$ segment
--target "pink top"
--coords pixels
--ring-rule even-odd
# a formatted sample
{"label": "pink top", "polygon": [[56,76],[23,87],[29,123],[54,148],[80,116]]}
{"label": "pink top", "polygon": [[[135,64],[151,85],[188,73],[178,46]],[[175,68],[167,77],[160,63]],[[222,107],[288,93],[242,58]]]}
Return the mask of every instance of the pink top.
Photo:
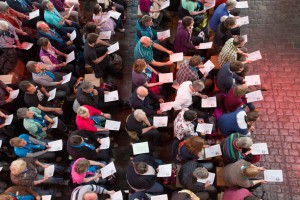
{"label": "pink top", "polygon": [[232,200],[234,196],[234,200],[244,200],[244,198],[250,195],[252,195],[251,192],[250,192],[246,189],[244,188],[240,188],[242,189],[229,189],[225,191],[223,195],[223,199],[221,200]]}
{"label": "pink top", "polygon": [[[80,116],[77,113],[76,119],[76,123],[79,130],[84,130],[88,131],[97,132],[97,128],[94,125],[94,121],[92,119],[88,118],[84,118]],[[99,110],[91,106],[85,105],[83,106],[88,109],[90,116],[98,115],[102,115],[102,112]]]}
{"label": "pink top", "polygon": [[78,161],[85,159],[86,158],[80,158],[76,160],[72,166],[71,174],[73,183],[80,184],[84,182],[84,178],[86,177],[86,172],[82,173],[83,174],[78,174],[75,170],[75,165],[76,165]]}
{"label": "pink top", "polygon": [[150,12],[150,8],[151,2],[150,0],[141,0],[139,1],[140,9],[142,12],[148,12],[146,13]]}
{"label": "pink top", "polygon": [[242,106],[245,102],[243,101],[242,97],[239,97],[235,96],[233,92],[235,87],[231,87],[231,88],[224,98],[224,102],[223,106],[225,111],[229,112],[233,112],[238,108]]}

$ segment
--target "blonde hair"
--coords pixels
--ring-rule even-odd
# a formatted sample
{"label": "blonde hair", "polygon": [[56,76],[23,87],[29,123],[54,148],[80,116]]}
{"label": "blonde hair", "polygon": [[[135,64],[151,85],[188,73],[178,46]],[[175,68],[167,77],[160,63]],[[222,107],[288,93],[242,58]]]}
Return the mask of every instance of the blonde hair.
{"label": "blonde hair", "polygon": [[255,178],[259,173],[259,171],[257,167],[251,165],[249,166],[245,166],[247,167],[243,169],[242,173],[245,177],[250,178]]}
{"label": "blonde hair", "polygon": [[7,21],[3,20],[0,20],[0,30],[4,30],[4,31],[8,30],[9,25]]}
{"label": "blonde hair", "polygon": [[88,118],[89,116],[89,111],[86,107],[82,106],[80,106],[77,110],[77,114],[80,116],[84,118]]}
{"label": "blonde hair", "polygon": [[26,166],[26,162],[22,159],[18,159],[14,161],[13,161],[10,166],[11,173],[14,175],[17,175],[21,173],[25,170],[27,165]]}
{"label": "blonde hair", "polygon": [[85,159],[82,159],[80,160],[76,163],[74,168],[75,172],[78,172],[76,173],[81,174],[87,171],[90,166],[90,164],[89,160]]}

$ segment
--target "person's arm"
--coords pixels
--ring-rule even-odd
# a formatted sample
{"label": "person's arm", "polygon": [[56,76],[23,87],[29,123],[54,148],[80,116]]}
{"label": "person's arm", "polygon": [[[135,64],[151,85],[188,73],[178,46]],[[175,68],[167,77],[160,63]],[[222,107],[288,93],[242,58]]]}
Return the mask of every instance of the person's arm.
{"label": "person's arm", "polygon": [[99,57],[95,60],[93,60],[93,63],[98,64],[103,61],[108,54],[108,50],[105,54]]}
{"label": "person's arm", "polygon": [[155,126],[152,126],[148,127],[142,129],[142,134],[146,133],[151,130],[157,128]]}
{"label": "person's arm", "polygon": [[90,164],[91,165],[103,167],[105,167],[105,163],[104,165],[103,163],[91,160],[89,160]]}
{"label": "person's arm", "polygon": [[170,55],[174,53],[173,52],[165,48],[161,45],[157,43],[153,43],[153,47],[158,50],[161,51],[162,51]]}
{"label": "person's arm", "polygon": [[108,47],[112,45],[110,44],[109,43],[104,41],[100,39],[98,39],[96,44],[99,45],[108,46]]}
{"label": "person's arm", "polygon": [[103,112],[94,107],[87,105],[83,106],[85,107],[89,110],[90,114],[90,116],[99,115],[103,115]]}
{"label": "person's arm", "polygon": [[233,75],[232,75],[235,80],[239,82],[242,82],[243,81],[243,77],[239,76],[235,73],[233,71]]}
{"label": "person's arm", "polygon": [[47,177],[42,178],[44,179],[38,180],[33,181],[33,185],[35,186],[44,182],[49,178]]}
{"label": "person's arm", "polygon": [[47,144],[46,143],[34,138],[29,136],[29,139],[32,143],[37,144],[43,145],[46,146]]}
{"label": "person's arm", "polygon": [[[252,180],[253,186],[259,184],[264,184],[268,182],[262,179],[260,180]],[[251,185],[250,187],[252,187]]]}
{"label": "person's arm", "polygon": [[26,157],[33,158],[37,157],[44,154],[48,152],[48,149],[46,149],[44,150],[32,153],[27,153]]}
{"label": "person's arm", "polygon": [[103,176],[100,174],[96,174],[93,176],[88,178],[84,178],[84,183],[87,183],[92,181],[97,178],[101,178]]}
{"label": "person's arm", "polygon": [[149,83],[147,82],[143,85],[146,87],[150,87],[159,86],[163,84],[163,82]]}
{"label": "person's arm", "polygon": [[45,112],[54,112],[60,114],[62,114],[62,109],[60,108],[56,108],[41,106],[43,105],[38,104],[37,108]]}
{"label": "person's arm", "polygon": [[174,110],[180,110],[184,107],[181,106],[184,105],[188,102],[188,99],[178,99],[173,102],[173,106]]}

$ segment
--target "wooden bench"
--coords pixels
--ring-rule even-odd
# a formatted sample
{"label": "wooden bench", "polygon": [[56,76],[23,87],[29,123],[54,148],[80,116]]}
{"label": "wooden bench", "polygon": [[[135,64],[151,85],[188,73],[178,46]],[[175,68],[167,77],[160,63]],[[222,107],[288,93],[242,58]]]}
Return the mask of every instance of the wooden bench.
{"label": "wooden bench", "polygon": [[215,65],[215,68],[213,69],[220,69],[220,66],[218,62],[218,55],[215,55],[210,57],[211,62]]}
{"label": "wooden bench", "polygon": [[0,75],[0,80],[6,84],[12,84],[13,82],[13,75]]}
{"label": "wooden bench", "polygon": [[180,61],[176,62],[176,70],[179,70],[180,69],[180,65],[185,61],[183,60],[190,60],[192,56],[184,56],[182,61]]}
{"label": "wooden bench", "polygon": [[224,167],[218,167],[216,168],[216,172],[217,186],[220,187],[225,187],[226,185],[224,181]]}

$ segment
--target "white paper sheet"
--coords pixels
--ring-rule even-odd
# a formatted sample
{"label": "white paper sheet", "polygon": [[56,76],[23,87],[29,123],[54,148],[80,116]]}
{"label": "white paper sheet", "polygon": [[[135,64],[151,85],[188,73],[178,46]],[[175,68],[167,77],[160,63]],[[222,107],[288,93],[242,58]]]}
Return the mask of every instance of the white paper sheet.
{"label": "white paper sheet", "polygon": [[244,36],[245,42],[248,42],[248,36],[246,35],[242,35],[243,38]]}
{"label": "white paper sheet", "polygon": [[50,147],[49,152],[56,151],[61,151],[63,148],[63,144],[62,140],[58,140],[50,142],[48,144]]}
{"label": "white paper sheet", "polygon": [[282,170],[265,170],[264,173],[264,180],[268,181],[269,182],[283,182],[283,174]]}
{"label": "white paper sheet", "polygon": [[99,35],[98,39],[105,40],[109,40],[111,37],[111,31],[102,31],[104,32],[100,32]]}
{"label": "white paper sheet", "polygon": [[211,134],[212,132],[213,124],[203,123],[198,123],[197,125],[196,132],[204,133],[207,134]]}
{"label": "white paper sheet", "polygon": [[252,75],[248,76],[245,76],[245,81],[248,87],[249,86],[256,85],[260,85],[261,83],[260,76],[258,75]]}
{"label": "white paper sheet", "polygon": [[160,109],[163,113],[164,112],[172,109],[173,101],[172,102],[168,102],[162,103],[160,105]]}
{"label": "white paper sheet", "polygon": [[180,53],[174,53],[170,55],[170,61],[175,62],[182,61],[183,59],[183,53],[182,52]]}
{"label": "white paper sheet", "polygon": [[159,78],[159,82],[168,83],[172,83],[173,81],[173,73],[160,73],[158,74]]}
{"label": "white paper sheet", "polygon": [[153,126],[158,127],[167,127],[168,121],[168,116],[154,116],[153,119]]}
{"label": "white paper sheet", "polygon": [[76,39],[77,35],[75,30],[71,33],[70,40],[73,41]]}
{"label": "white paper sheet", "polygon": [[12,99],[16,99],[18,97],[19,93],[19,89],[11,91],[9,97]]}
{"label": "white paper sheet", "polygon": [[252,53],[248,54],[247,60],[248,60],[256,61],[262,59],[262,57],[260,51],[259,50]]}
{"label": "white paper sheet", "polygon": [[200,43],[200,45],[196,48],[199,49],[210,49],[212,46],[213,42],[208,42],[204,43]]}
{"label": "white paper sheet", "polygon": [[121,15],[121,13],[118,13],[120,12],[110,10],[108,13],[110,17],[114,18],[114,19],[118,20],[118,19]]}
{"label": "white paper sheet", "polygon": [[157,35],[158,39],[162,39],[165,38],[163,39],[168,38],[170,37],[170,29],[168,29],[168,30],[160,32],[157,32]]}
{"label": "white paper sheet", "polygon": [[110,138],[108,137],[104,137],[106,138],[102,138],[101,141],[100,149],[108,149],[110,146]]}
{"label": "white paper sheet", "polygon": [[74,4],[69,10],[68,14],[69,16],[74,8]]}
{"label": "white paper sheet", "polygon": [[50,101],[54,99],[56,94],[56,88],[52,89],[54,90],[49,91],[49,95],[51,96],[49,96],[47,101]]}
{"label": "white paper sheet", "polygon": [[161,10],[162,10],[170,6],[170,0],[168,0],[166,1],[162,3],[161,2],[160,9]]}
{"label": "white paper sheet", "polygon": [[205,148],[205,157],[208,158],[219,156],[223,155],[222,154],[220,144],[216,144],[218,145],[214,145],[207,148]]}
{"label": "white paper sheet", "polygon": [[2,145],[2,140],[0,140],[0,149]]}
{"label": "white paper sheet", "polygon": [[207,10],[212,8],[215,7],[215,0],[206,0],[204,4],[204,10]]}
{"label": "white paper sheet", "polygon": [[57,128],[58,122],[58,117],[54,117],[53,120],[54,122],[52,126],[50,127],[53,128]]}
{"label": "white paper sheet", "polygon": [[236,19],[236,24],[240,26],[244,25],[249,24],[249,17],[247,16],[243,17],[241,17]]}
{"label": "white paper sheet", "polygon": [[258,155],[269,154],[268,150],[267,143],[256,143],[252,145],[251,148],[251,153],[254,155]]}
{"label": "white paper sheet", "polygon": [[0,173],[2,171],[3,167],[0,167]]}
{"label": "white paper sheet", "polygon": [[119,100],[118,90],[114,90],[116,91],[109,92],[108,94],[104,94],[104,102],[108,102],[115,101]]}
{"label": "white paper sheet", "polygon": [[119,50],[119,42],[116,42],[116,43],[112,45],[107,48],[109,54],[113,53]]}
{"label": "white paper sheet", "polygon": [[42,200],[51,200],[52,196],[53,195],[43,195],[42,198]]}
{"label": "white paper sheet", "polygon": [[13,118],[13,114],[9,115],[8,115],[4,123],[5,126],[10,125],[12,122]]}
{"label": "white paper sheet", "polygon": [[52,165],[48,166],[48,167],[44,169],[44,176],[51,177],[53,177],[55,168],[55,165]]}
{"label": "white paper sheet", "polygon": [[133,144],[132,143],[133,153],[135,155],[146,153],[149,153],[149,147],[148,142],[142,142]]}
{"label": "white paper sheet", "polygon": [[199,160],[205,160],[205,150],[203,148],[200,153],[200,155],[198,159]]}
{"label": "white paper sheet", "polygon": [[259,101],[263,100],[263,96],[261,90],[259,90],[245,94],[248,103],[253,102]]}
{"label": "white paper sheet", "polygon": [[209,174],[208,178],[204,179],[197,179],[197,183],[198,182],[206,184],[204,183],[208,182],[212,185],[214,183],[215,177],[215,173],[213,173],[209,172]]}
{"label": "white paper sheet", "polygon": [[203,66],[205,67],[203,68],[198,69],[200,70],[202,74],[207,73],[209,73],[215,66],[209,59]]}
{"label": "white paper sheet", "polygon": [[114,163],[115,162],[112,162],[110,163],[104,167],[100,169],[102,175],[102,179],[104,179],[109,176],[115,173],[116,173],[116,169]]}
{"label": "white paper sheet", "polygon": [[121,191],[118,191],[110,195],[111,199],[112,200],[123,200],[123,196]]}
{"label": "white paper sheet", "polygon": [[109,129],[110,130],[118,131],[120,130],[121,122],[121,121],[106,120],[105,123],[105,128]]}
{"label": "white paper sheet", "polygon": [[27,50],[31,49],[31,48],[33,45],[33,43],[25,42],[24,41],[21,45],[22,49]]}
{"label": "white paper sheet", "polygon": [[159,165],[158,168],[159,169],[157,175],[157,177],[170,177],[172,172],[172,164],[165,164],[163,165]]}
{"label": "white paper sheet", "polygon": [[67,55],[66,59],[66,63],[73,62],[71,61],[75,60],[75,54],[73,50],[72,52]]}
{"label": "white paper sheet", "polygon": [[40,14],[40,13],[39,9],[38,9],[34,11],[29,13],[29,20],[30,20],[39,16]]}
{"label": "white paper sheet", "polygon": [[248,1],[239,1],[241,2],[237,2],[236,7],[237,8],[241,9],[242,8],[249,8],[248,3]]}
{"label": "white paper sheet", "polygon": [[63,80],[62,84],[64,84],[70,81],[72,74],[72,72],[68,74],[63,76]]}
{"label": "white paper sheet", "polygon": [[201,101],[201,107],[203,108],[216,107],[217,105],[216,97],[215,96],[213,97],[209,97],[206,99],[202,98]]}
{"label": "white paper sheet", "polygon": [[168,200],[168,195],[166,194],[162,194],[164,195],[159,195],[151,196],[151,200]]}

